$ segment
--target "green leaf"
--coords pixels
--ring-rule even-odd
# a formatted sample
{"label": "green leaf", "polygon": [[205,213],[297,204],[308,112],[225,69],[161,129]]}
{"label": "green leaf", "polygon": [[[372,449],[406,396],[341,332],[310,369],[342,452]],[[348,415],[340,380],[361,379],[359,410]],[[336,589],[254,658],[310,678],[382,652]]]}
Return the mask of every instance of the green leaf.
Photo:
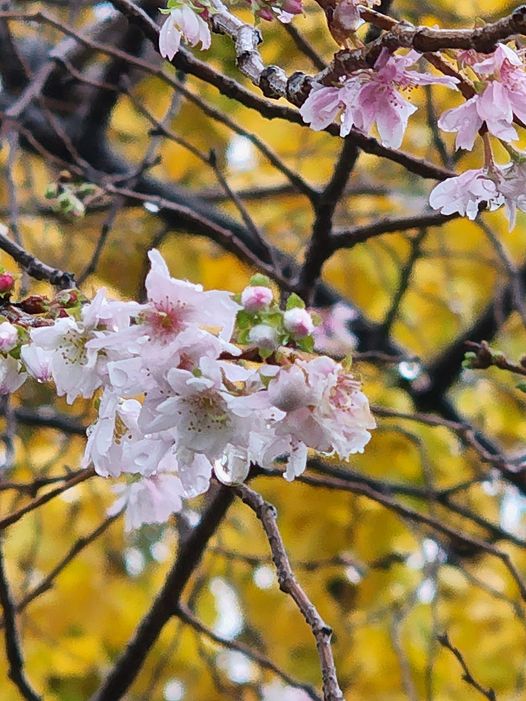
{"label": "green leaf", "polygon": [[286,307],[287,311],[294,308],[299,308],[304,309],[305,305],[304,301],[295,293],[291,293],[287,300]]}
{"label": "green leaf", "polygon": [[516,386],[516,388],[525,393],[526,393],[526,381],[520,381]]}
{"label": "green leaf", "polygon": [[296,341],[297,347],[306,352],[311,353],[314,351],[314,340],[312,336],[308,336]]}
{"label": "green leaf", "polygon": [[271,283],[270,278],[264,275],[260,274],[255,274],[250,278],[249,285],[252,286],[256,286],[271,287]]}

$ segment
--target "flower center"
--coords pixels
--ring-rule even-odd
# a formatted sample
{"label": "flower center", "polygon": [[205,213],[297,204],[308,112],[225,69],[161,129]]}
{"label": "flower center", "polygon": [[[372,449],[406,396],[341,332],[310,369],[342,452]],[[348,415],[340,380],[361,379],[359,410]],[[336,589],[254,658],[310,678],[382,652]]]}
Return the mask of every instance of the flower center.
{"label": "flower center", "polygon": [[154,308],[146,314],[146,322],[150,327],[153,336],[158,340],[165,343],[169,341],[185,327],[186,304],[178,302],[173,302],[166,301],[155,303]]}
{"label": "flower center", "polygon": [[87,360],[86,344],[89,339],[88,336],[71,329],[64,334],[62,342],[59,347],[60,352],[64,361],[68,364],[85,364]]}

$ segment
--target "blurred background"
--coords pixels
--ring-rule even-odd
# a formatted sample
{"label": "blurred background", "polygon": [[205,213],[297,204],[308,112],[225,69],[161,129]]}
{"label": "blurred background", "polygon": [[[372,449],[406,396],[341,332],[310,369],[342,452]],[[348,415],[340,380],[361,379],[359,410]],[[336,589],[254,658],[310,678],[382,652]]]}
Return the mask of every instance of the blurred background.
{"label": "blurred background", "polygon": [[[323,269],[323,280],[345,304],[345,320],[330,349],[337,355],[355,351],[354,369],[377,412],[378,427],[365,453],[343,466],[329,460],[310,466],[307,480],[286,484],[278,475],[257,477],[251,485],[278,508],[280,528],[298,579],[334,631],[334,651],[343,691],[353,701],[469,701],[482,695],[462,680],[462,666],[436,637],[447,632],[477,680],[501,701],[526,700],[526,619],[516,580],[501,558],[473,544],[481,541],[510,557],[521,574],[526,566],[525,498],[521,476],[526,420],[524,397],[513,375],[497,370],[462,370],[463,341],[486,339],[516,361],[524,354],[526,314],[522,286],[526,275],[524,214],[511,234],[501,211],[472,222],[462,219],[439,226],[387,233],[333,254]],[[151,45],[105,2],[0,2],[0,10],[27,16],[2,21],[0,36],[0,117],[18,101],[29,81],[49,69],[44,88],[16,118],[18,128],[5,131],[0,156],[0,219],[19,243],[47,264],[73,272],[87,297],[103,286],[113,298],[142,298],[147,249],[159,246],[174,276],[239,293],[256,270],[227,243],[165,204],[182,204],[236,233],[232,219],[244,226],[233,191],[268,242],[300,261],[313,226],[312,194],[332,177],[342,140],[281,119],[269,119],[221,94],[210,84],[162,62]],[[105,516],[114,496],[105,480],[94,477],[68,489],[5,530],[6,567],[17,606],[28,675],[47,701],[83,701],[91,696],[154,599],[177,552],[180,535],[197,524],[208,497],[189,501],[182,515],[168,524],[125,534],[122,521]],[[189,611],[167,624],[126,698],[130,701],[303,701],[309,697],[289,682],[320,686],[318,657],[311,632],[289,598],[279,591],[262,526],[242,503],[233,503],[182,597]],[[70,408],[46,386],[29,383],[2,405],[0,516],[12,513],[80,467],[85,427],[95,415],[91,403],[78,401]],[[392,161],[361,153],[334,216],[336,232],[388,218],[423,214],[434,181],[416,176]],[[261,22],[263,62],[313,75],[337,50],[319,6],[306,0],[305,13],[288,26]],[[453,136],[436,132],[436,116],[461,102],[458,93],[435,86],[410,93],[419,110],[411,119],[402,150],[458,172],[481,164],[481,152],[455,154]],[[514,9],[514,4],[497,0],[416,2],[393,0],[392,16],[432,26],[469,27],[480,17],[489,22]],[[195,57],[261,95],[237,70],[231,40],[214,34],[212,49]],[[145,63],[146,70],[70,37],[64,27]],[[0,651],[0,697],[6,701],[19,699]],[[50,294],[50,287],[20,274],[19,293]],[[501,455],[520,470],[516,480],[504,479],[499,460]],[[249,650],[262,652],[279,670],[261,667]],[[235,13],[249,23],[253,14],[240,3]],[[160,24],[157,3],[142,3]],[[332,477],[344,482],[337,489],[322,483]],[[2,254],[4,268],[16,271],[14,261]]]}

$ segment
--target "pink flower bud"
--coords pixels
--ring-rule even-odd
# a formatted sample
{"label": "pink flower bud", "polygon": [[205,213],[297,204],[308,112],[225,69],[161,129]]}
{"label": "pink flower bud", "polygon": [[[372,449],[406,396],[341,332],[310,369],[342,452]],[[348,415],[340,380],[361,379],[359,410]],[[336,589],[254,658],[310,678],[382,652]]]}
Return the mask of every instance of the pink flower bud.
{"label": "pink flower bud", "polygon": [[249,342],[261,348],[272,350],[276,349],[278,346],[278,336],[275,328],[266,324],[258,324],[251,329],[249,335]]}
{"label": "pink flower bud", "polygon": [[310,334],[314,329],[314,324],[310,315],[305,309],[299,308],[294,308],[285,312],[283,320],[285,329],[290,333],[297,337],[304,337]]}
{"label": "pink flower bud", "polygon": [[241,297],[241,302],[245,310],[252,312],[255,312],[263,310],[272,302],[273,296],[272,290],[270,288],[263,286],[248,286],[243,291]]}
{"label": "pink flower bud", "polygon": [[15,281],[14,277],[11,273],[7,272],[2,272],[4,273],[0,273],[0,295],[5,295],[11,292],[13,289]]}
{"label": "pink flower bud", "polygon": [[260,18],[265,20],[270,21],[274,20],[275,15],[274,14],[270,8],[261,8],[254,14]]}
{"label": "pink flower bud", "polygon": [[297,14],[301,14],[303,11],[302,0],[284,0],[281,8],[283,11],[293,15]]}

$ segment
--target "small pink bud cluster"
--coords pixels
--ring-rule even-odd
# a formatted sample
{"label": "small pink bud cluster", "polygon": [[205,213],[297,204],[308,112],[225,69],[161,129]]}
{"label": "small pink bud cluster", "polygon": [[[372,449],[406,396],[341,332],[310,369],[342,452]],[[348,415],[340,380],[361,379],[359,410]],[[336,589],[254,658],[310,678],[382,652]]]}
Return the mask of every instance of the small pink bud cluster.
{"label": "small pink bud cluster", "polygon": [[292,345],[306,351],[312,351],[314,346],[312,335],[315,327],[311,314],[306,310],[303,301],[295,294],[291,294],[288,299],[286,310],[282,311],[274,301],[269,279],[262,275],[258,275],[253,277],[253,283],[244,289],[240,296],[243,312],[238,315],[238,321],[236,331],[236,338],[239,343],[254,345],[259,349],[263,356],[268,355],[282,345]]}

